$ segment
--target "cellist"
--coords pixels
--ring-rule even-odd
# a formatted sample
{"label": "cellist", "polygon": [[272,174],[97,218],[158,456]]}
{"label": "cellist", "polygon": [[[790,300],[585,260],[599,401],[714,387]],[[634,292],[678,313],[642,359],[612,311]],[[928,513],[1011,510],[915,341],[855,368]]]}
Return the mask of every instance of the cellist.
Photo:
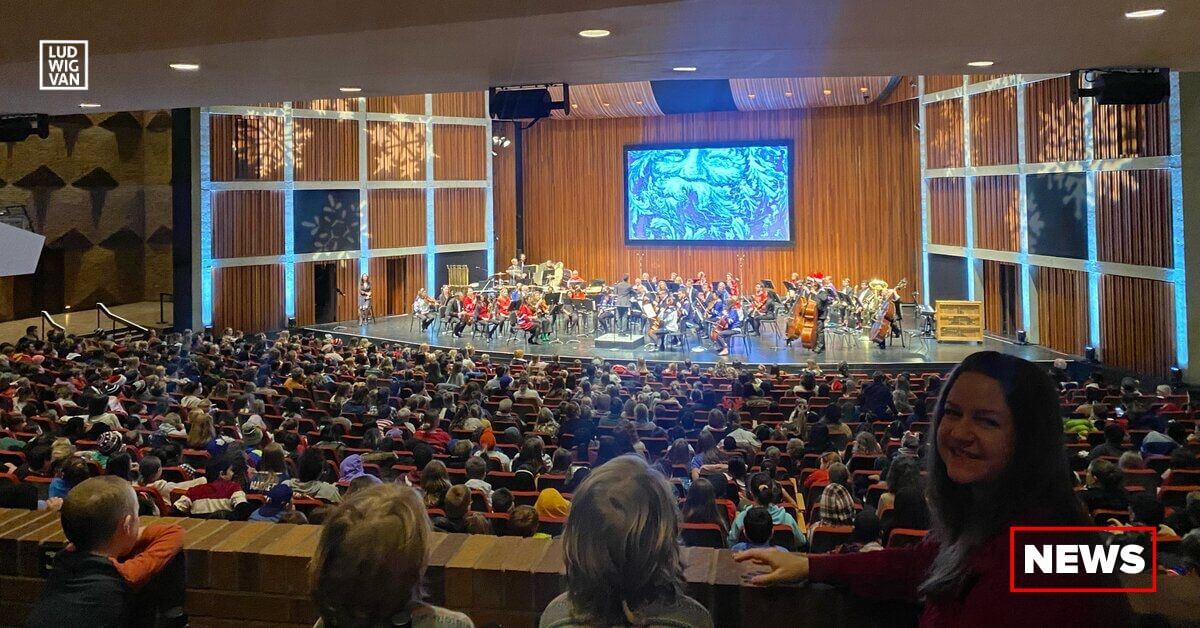
{"label": "cellist", "polygon": [[718,355],[723,356],[728,355],[728,338],[738,333],[742,322],[741,300],[733,299],[728,310],[715,324],[714,331],[712,339],[718,349]]}

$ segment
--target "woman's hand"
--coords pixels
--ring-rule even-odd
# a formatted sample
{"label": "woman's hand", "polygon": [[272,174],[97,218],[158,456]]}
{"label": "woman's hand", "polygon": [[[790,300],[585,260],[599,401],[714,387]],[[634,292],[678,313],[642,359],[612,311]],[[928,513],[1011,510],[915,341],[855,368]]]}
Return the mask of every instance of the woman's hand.
{"label": "woman's hand", "polygon": [[751,579],[751,583],[757,585],[765,585],[797,582],[808,578],[809,561],[807,556],[773,549],[760,548],[747,550],[734,555],[735,562],[750,562],[756,565],[763,565],[771,568],[770,572],[756,576]]}

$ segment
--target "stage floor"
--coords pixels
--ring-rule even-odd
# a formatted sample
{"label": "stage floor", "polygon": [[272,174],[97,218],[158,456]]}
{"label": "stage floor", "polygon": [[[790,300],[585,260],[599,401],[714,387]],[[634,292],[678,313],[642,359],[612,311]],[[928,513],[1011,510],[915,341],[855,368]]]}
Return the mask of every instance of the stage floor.
{"label": "stage floor", "polygon": [[[951,365],[980,350],[995,350],[1034,361],[1048,362],[1060,357],[1072,360],[1079,358],[1034,345],[1020,345],[989,337],[981,343],[940,343],[932,339],[922,339],[906,333],[903,347],[899,339],[893,339],[887,349],[881,349],[862,338],[828,337],[826,351],[819,356],[796,345],[786,349],[783,336],[776,336],[774,325],[763,324],[763,337],[750,336],[745,344],[738,338],[732,343],[726,360],[762,364],[804,364],[810,357],[825,365],[845,361],[857,369],[872,365]],[[381,342],[396,342],[413,345],[423,343],[442,348],[473,346],[479,352],[508,355],[520,347],[528,355],[599,358],[610,360],[682,361],[690,358],[693,362],[710,363],[719,359],[716,350],[707,342],[697,351],[694,335],[690,337],[691,348],[662,351],[607,349],[594,347],[594,335],[577,336],[559,335],[560,343],[527,345],[523,339],[509,340],[498,335],[490,342],[483,336],[472,337],[468,328],[459,339],[448,333],[422,332],[409,315],[379,318],[376,322],[361,326],[355,321],[309,326],[303,329],[345,337],[362,337]]]}

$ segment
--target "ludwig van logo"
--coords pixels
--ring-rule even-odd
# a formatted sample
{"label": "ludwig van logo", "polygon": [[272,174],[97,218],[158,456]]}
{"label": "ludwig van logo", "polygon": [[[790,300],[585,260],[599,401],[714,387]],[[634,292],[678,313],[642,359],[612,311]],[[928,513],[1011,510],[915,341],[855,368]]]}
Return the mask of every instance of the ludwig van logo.
{"label": "ludwig van logo", "polygon": [[1030,526],[1012,526],[1010,530],[1010,591],[1016,593],[1084,593],[1155,592],[1157,584],[1157,529],[1153,527],[1130,526],[1122,527],[1082,526],[1058,527]]}
{"label": "ludwig van logo", "polygon": [[64,90],[88,91],[89,75],[89,40],[39,40],[39,89],[45,91]]}

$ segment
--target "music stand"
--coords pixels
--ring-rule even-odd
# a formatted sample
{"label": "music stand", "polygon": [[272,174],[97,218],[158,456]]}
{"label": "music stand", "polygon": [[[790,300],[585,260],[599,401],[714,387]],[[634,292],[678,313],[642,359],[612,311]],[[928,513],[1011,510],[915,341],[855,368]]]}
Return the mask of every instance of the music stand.
{"label": "music stand", "polygon": [[538,284],[539,283],[540,276],[536,274],[539,265],[526,265],[522,267],[522,271],[524,274],[524,279],[526,283],[531,283]]}
{"label": "music stand", "polygon": [[643,287],[648,291],[646,292],[653,294],[656,290],[654,286],[650,280],[641,280],[640,282]]}
{"label": "music stand", "polygon": [[[580,315],[582,320],[586,321],[590,315],[593,324],[593,334],[595,330],[595,314],[597,310],[595,301],[589,298],[584,298],[580,299],[569,299],[577,314]],[[585,324],[581,323],[576,337],[584,337],[590,335],[585,330]]]}
{"label": "music stand", "polygon": [[775,291],[776,289],[771,279],[763,279],[759,282],[769,291]]}
{"label": "music stand", "polygon": [[554,338],[547,344],[561,344],[564,342],[558,338],[558,330],[557,317],[562,310],[564,293],[560,292],[548,292],[544,297],[546,302],[550,307],[549,314],[551,318],[551,323],[552,331]]}
{"label": "music stand", "polygon": [[668,291],[673,294],[677,292],[681,286],[678,282],[668,281],[666,283]]}

